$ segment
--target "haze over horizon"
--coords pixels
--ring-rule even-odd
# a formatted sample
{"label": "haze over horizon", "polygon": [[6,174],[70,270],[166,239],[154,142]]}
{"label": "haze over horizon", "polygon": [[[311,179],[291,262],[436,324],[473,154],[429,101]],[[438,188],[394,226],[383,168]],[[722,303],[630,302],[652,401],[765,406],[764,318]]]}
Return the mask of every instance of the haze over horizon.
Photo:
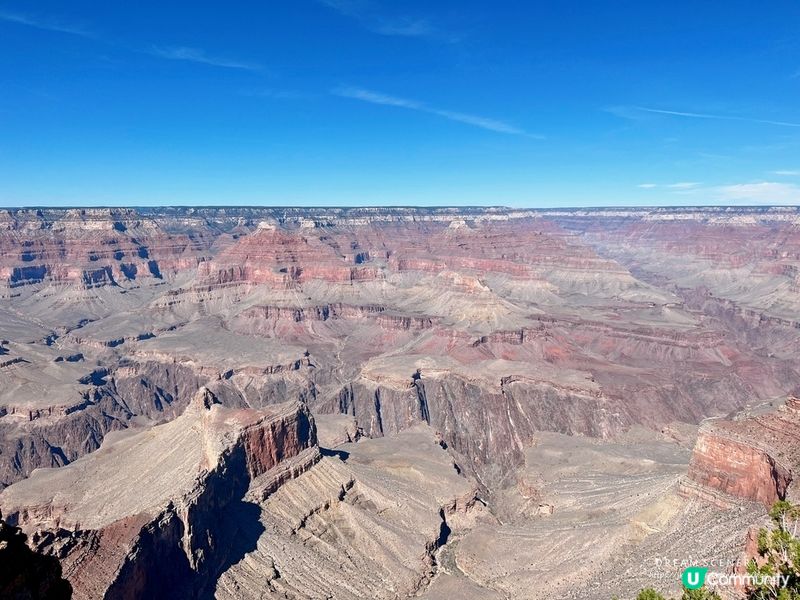
{"label": "haze over horizon", "polygon": [[0,206],[295,205],[299,206],[434,205],[494,205],[537,207],[800,204],[800,41],[796,36],[800,6],[788,1],[773,2],[768,10],[751,2],[614,3],[614,7],[567,3],[404,2],[401,7],[380,0],[301,0],[291,3],[240,3],[235,9],[204,2],[160,4],[147,0],[133,6],[80,0],[66,5],[50,0],[29,4],[14,0],[0,2]]}

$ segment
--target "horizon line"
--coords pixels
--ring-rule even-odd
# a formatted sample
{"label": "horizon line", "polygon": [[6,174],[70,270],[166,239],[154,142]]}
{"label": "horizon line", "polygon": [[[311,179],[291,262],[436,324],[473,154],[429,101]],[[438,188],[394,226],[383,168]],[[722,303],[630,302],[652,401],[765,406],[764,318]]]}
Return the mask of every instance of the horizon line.
{"label": "horizon line", "polygon": [[800,210],[800,204],[708,204],[662,205],[649,204],[569,206],[515,206],[482,204],[458,205],[402,205],[372,205],[368,204],[352,205],[274,205],[248,204],[177,204],[169,205],[44,205],[0,206],[0,210],[10,211],[29,210],[61,210],[112,209],[148,210],[163,209],[221,209],[316,210],[338,210],[383,209],[387,210],[406,209],[421,210],[464,209],[519,211],[570,210],[605,210],[609,209],[622,210],[657,209],[758,209],[762,210],[779,208]]}

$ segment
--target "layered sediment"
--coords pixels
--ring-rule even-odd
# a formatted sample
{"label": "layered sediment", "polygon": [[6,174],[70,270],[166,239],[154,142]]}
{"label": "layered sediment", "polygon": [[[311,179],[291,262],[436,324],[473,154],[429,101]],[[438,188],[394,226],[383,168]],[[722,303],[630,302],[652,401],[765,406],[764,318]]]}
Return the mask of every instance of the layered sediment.
{"label": "layered sediment", "polygon": [[[545,564],[567,570],[565,589],[554,583],[543,592],[600,598],[590,583],[599,568],[531,556],[532,549],[583,519],[605,557],[633,570],[613,549],[619,542],[654,549],[691,547],[679,520],[721,523],[718,506],[747,506],[736,518],[743,523],[777,498],[793,497],[799,451],[795,399],[776,412],[759,408],[798,392],[800,333],[800,210],[788,208],[700,208],[529,211],[498,208],[199,208],[0,210],[0,480],[3,514],[22,525],[35,549],[57,557],[79,597],[148,594],[169,564],[177,595],[202,593],[228,597],[434,597],[445,592],[466,597],[538,597],[531,586]],[[503,557],[473,551],[478,545],[520,539],[507,525],[516,513],[530,543]],[[320,416],[319,449],[309,412]],[[643,446],[622,441],[642,430]],[[549,474],[535,467],[559,456]],[[690,464],[687,451],[701,422]],[[551,434],[564,448],[547,446]]]}
{"label": "layered sediment", "polygon": [[166,592],[182,595],[202,593],[237,551],[239,532],[229,529],[226,515],[246,513],[249,509],[243,498],[252,480],[298,456],[311,463],[317,459],[315,426],[306,408],[300,404],[277,405],[269,410],[229,409],[222,407],[211,392],[203,388],[181,416],[165,425],[105,443],[99,450],[63,468],[37,470],[31,477],[7,489],[0,497],[5,518],[28,533],[39,551],[59,558],[76,598],[164,596]]}
{"label": "layered sediment", "polygon": [[682,492],[687,495],[695,495],[723,506],[729,506],[732,498],[760,502],[768,508],[776,501],[785,499],[800,467],[800,400],[792,397],[776,411],[732,421],[728,420],[713,421],[701,429],[689,466],[688,477],[683,483]]}

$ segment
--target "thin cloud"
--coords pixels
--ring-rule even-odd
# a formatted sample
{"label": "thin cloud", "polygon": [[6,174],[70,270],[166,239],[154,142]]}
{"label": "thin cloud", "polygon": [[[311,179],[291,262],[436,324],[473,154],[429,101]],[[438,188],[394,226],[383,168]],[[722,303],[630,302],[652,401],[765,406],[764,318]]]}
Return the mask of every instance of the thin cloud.
{"label": "thin cloud", "polygon": [[543,136],[529,134],[523,130],[514,126],[498,120],[453,111],[430,109],[431,113],[445,118],[450,120],[501,133],[533,137],[539,139],[543,139]]}
{"label": "thin cloud", "polygon": [[86,28],[80,25],[56,19],[40,17],[35,17],[30,15],[5,11],[0,11],[0,20],[7,22],[42,30],[69,34],[84,37],[95,37],[95,34]]}
{"label": "thin cloud", "polygon": [[686,118],[716,120],[724,120],[764,124],[787,127],[800,127],[800,123],[745,117],[704,113],[699,113],[679,111],[636,106],[630,107],[614,107],[608,111],[626,118],[630,118],[630,110],[642,112]]}
{"label": "thin cloud", "polygon": [[398,21],[379,21],[372,30],[376,33],[389,36],[414,37],[434,37],[438,34],[438,30],[432,25],[428,19],[402,19]]}
{"label": "thin cloud", "polygon": [[601,108],[601,110],[617,117],[629,120],[636,121],[644,120],[646,116],[640,112],[629,106],[616,105],[614,106],[608,106]]}
{"label": "thin cloud", "polygon": [[247,63],[208,55],[205,51],[195,48],[181,46],[173,47],[160,47],[154,46],[148,52],[153,55],[162,58],[170,60],[185,61],[225,68],[258,71],[262,69],[262,66],[254,63]]}
{"label": "thin cloud", "polygon": [[668,184],[666,187],[673,189],[685,190],[689,189],[693,189],[698,187],[702,184],[699,182],[675,182],[677,183]]}
{"label": "thin cloud", "polygon": [[427,18],[416,18],[407,16],[389,17],[380,14],[375,4],[368,0],[318,0],[319,3],[333,10],[346,17],[354,19],[364,28],[373,33],[389,36],[424,38],[452,43],[457,42],[459,38],[438,28]]}
{"label": "thin cloud", "polygon": [[786,183],[762,181],[762,182],[736,184],[720,186],[715,189],[717,196],[724,201],[734,203],[779,204],[800,204],[800,186]]}
{"label": "thin cloud", "polygon": [[245,97],[264,98],[283,100],[304,100],[316,98],[318,94],[303,91],[288,89],[256,89],[254,90],[241,90],[240,95]]}
{"label": "thin cloud", "polygon": [[[127,50],[145,53],[165,59],[187,61],[225,68],[239,69],[257,71],[262,69],[261,65],[226,59],[208,55],[201,49],[179,46],[154,46],[144,50],[128,47]],[[89,29],[81,25],[55,18],[16,13],[0,10],[0,20],[11,23],[42,30],[62,33],[94,39],[110,45],[124,47],[110,40],[105,40]]]}
{"label": "thin cloud", "polygon": [[665,188],[672,191],[675,194],[694,194],[701,188],[702,184],[699,182],[677,182],[669,184],[659,184],[647,182],[638,184],[636,187],[642,189],[648,189]]}
{"label": "thin cloud", "polygon": [[523,136],[538,139],[544,139],[544,136],[529,133],[517,127],[502,121],[470,114],[434,108],[418,101],[392,96],[361,88],[345,87],[336,89],[331,92],[337,96],[354,99],[374,104],[390,106],[432,114],[449,120],[500,133]]}
{"label": "thin cloud", "polygon": [[789,177],[800,176],[800,170],[777,170],[770,173],[779,176],[785,176]]}
{"label": "thin cloud", "polygon": [[754,204],[763,205],[793,205],[800,204],[800,186],[794,184],[764,181],[713,186],[704,186],[700,183],[690,182],[680,182],[663,186],[647,183],[636,186],[648,189],[661,187],[670,189],[673,194],[697,196],[701,195],[708,199],[712,199],[721,204],[740,205]]}
{"label": "thin cloud", "polygon": [[382,93],[372,91],[361,88],[347,87],[342,88],[338,88],[333,91],[334,95],[349,98],[356,99],[375,104],[399,107],[422,111],[426,110],[425,105],[419,102],[387,95]]}

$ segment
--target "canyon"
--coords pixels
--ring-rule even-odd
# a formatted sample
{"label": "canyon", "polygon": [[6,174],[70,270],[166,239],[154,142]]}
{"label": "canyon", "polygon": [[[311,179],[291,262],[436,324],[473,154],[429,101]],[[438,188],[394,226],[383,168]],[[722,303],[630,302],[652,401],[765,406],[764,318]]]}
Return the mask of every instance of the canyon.
{"label": "canyon", "polygon": [[30,555],[56,561],[75,598],[197,597],[202,598],[630,598],[648,584],[677,591],[681,569],[664,566],[664,558],[737,559],[775,499],[796,499],[800,451],[800,209],[781,207],[700,207],[625,209],[163,207],[0,210],[0,507],[4,528],[18,528]]}

